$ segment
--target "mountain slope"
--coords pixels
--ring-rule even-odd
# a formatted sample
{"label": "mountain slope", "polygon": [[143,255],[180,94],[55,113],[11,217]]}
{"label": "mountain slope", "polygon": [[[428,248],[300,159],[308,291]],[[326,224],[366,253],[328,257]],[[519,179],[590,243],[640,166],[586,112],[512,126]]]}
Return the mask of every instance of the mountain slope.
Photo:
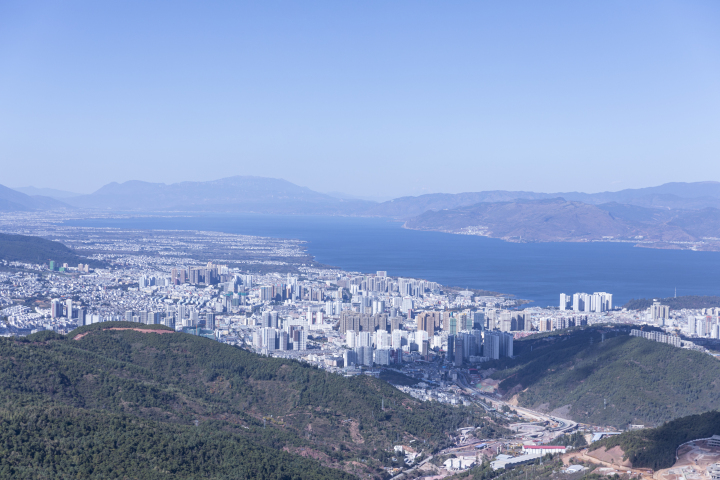
{"label": "mountain slope", "polygon": [[445,209],[452,209],[481,203],[510,202],[521,200],[538,200],[560,198],[570,201],[598,205],[613,202],[654,208],[691,209],[698,209],[710,207],[720,208],[720,182],[700,182],[688,183],[676,182],[653,187],[634,189],[628,189],[616,192],[604,192],[591,194],[579,192],[542,193],[523,191],[493,191],[469,192],[454,194],[428,194],[415,197],[404,197],[381,203],[369,209],[366,213],[371,215],[386,216],[405,219],[419,215],[429,210],[439,211]]}
{"label": "mountain slope", "polygon": [[49,197],[41,196],[30,196],[10,188],[0,185],[0,211],[11,212],[41,210],[57,210],[70,208],[70,206],[64,203]]}
{"label": "mountain slope", "polygon": [[141,210],[150,211],[167,210],[268,213],[343,214],[358,213],[374,203],[358,200],[344,200],[316,192],[280,179],[245,176],[236,176],[208,182],[183,182],[169,185],[136,181],[108,184],[92,194],[67,199],[67,202],[77,207],[110,210]]}
{"label": "mountain slope", "polygon": [[711,411],[703,414],[688,416],[674,420],[654,429],[645,429],[626,432],[616,436],[611,436],[593,444],[588,448],[591,452],[603,447],[607,450],[619,446],[625,454],[626,459],[630,461],[633,467],[658,469],[671,467],[675,461],[676,450],[681,444],[693,440],[712,437],[720,431],[720,411]]}
{"label": "mountain slope", "polygon": [[[66,337],[44,332],[28,337],[26,341],[0,339],[0,394],[9,405],[25,405],[41,408],[70,407],[103,415],[135,417],[135,422],[157,422],[168,432],[177,426],[204,428],[203,432],[226,432],[275,452],[304,453],[328,466],[372,477],[381,475],[380,467],[388,464],[393,442],[420,439],[430,447],[444,444],[460,423],[480,421],[480,413],[465,408],[418,401],[380,380],[367,376],[344,378],[295,361],[267,358],[204,338],[173,332],[165,327],[121,322],[108,322],[79,328]],[[229,452],[219,454],[218,461],[222,464]],[[138,328],[144,332],[132,330],[112,330],[108,328]],[[196,442],[211,441],[199,433]],[[166,334],[149,333],[148,330],[166,330]],[[354,462],[361,455],[365,463]]]}
{"label": "mountain slope", "polygon": [[619,240],[632,240],[641,238],[646,241],[665,242],[692,242],[705,238],[720,237],[720,210],[712,208],[687,211],[668,211],[615,203],[598,205],[567,201],[559,198],[543,200],[520,200],[512,202],[482,203],[466,207],[437,211],[429,211],[406,221],[405,227],[418,230],[430,230],[488,236],[513,241],[547,242],[552,241],[587,241],[608,239]]}
{"label": "mountain slope", "polygon": [[42,196],[60,200],[78,196],[82,194],[72,192],[50,188],[39,188],[31,186],[26,187],[17,187],[13,189],[30,196]]}
{"label": "mountain slope", "polygon": [[403,197],[391,200],[372,207],[364,213],[370,215],[385,216],[397,218],[408,218],[416,216],[428,211],[435,211],[447,209],[451,209],[483,203],[506,202],[517,200],[536,200],[552,198],[549,194],[519,191],[488,191],[486,192],[469,192],[454,194],[445,194],[441,193],[427,194],[416,197]]}
{"label": "mountain slope", "polygon": [[295,479],[330,480],[355,478],[347,473],[321,466],[319,462],[253,442],[245,436],[223,430],[221,426],[207,422],[197,426],[189,426],[139,419],[135,416],[66,407],[7,407],[0,411],[0,478],[107,479],[182,479],[215,478],[270,479],[276,480]]}
{"label": "mountain slope", "polygon": [[517,358],[500,362],[501,368],[507,368],[496,373],[493,377],[501,380],[500,389],[510,396],[518,393],[519,405],[548,411],[564,407],[573,420],[603,425],[625,427],[629,424],[656,425],[683,416],[701,413],[717,407],[717,399],[720,394],[720,362],[709,355],[623,334],[608,329],[603,342],[601,334],[602,329],[592,328],[543,338],[529,338],[516,341]]}
{"label": "mountain slope", "polygon": [[600,239],[604,236],[623,237],[635,236],[635,230],[623,222],[619,221],[607,212],[595,206],[577,202],[568,202],[562,199],[550,199],[548,200],[521,200],[513,202],[482,203],[472,206],[435,212],[430,210],[405,222],[406,228],[421,230],[437,230],[455,233],[474,233],[508,240],[543,241],[570,241],[584,239]]}
{"label": "mountain slope", "polygon": [[67,247],[60,242],[44,239],[40,237],[8,234],[0,233],[0,259],[8,261],[14,261],[41,264],[45,264],[52,260],[59,264],[66,263],[76,267],[79,263],[88,264],[92,266],[100,266],[104,263],[78,255],[76,251]]}

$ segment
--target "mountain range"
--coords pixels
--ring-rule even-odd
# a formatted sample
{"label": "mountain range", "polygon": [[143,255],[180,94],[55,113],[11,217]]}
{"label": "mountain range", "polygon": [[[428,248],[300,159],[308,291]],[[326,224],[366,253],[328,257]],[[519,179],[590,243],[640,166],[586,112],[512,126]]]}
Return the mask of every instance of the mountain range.
{"label": "mountain range", "polygon": [[480,203],[475,205],[440,211],[427,211],[405,222],[406,228],[486,236],[512,241],[546,242],[551,241],[576,241],[621,240],[676,244],[698,242],[704,239],[720,236],[720,209],[710,208],[699,210],[675,210],[647,208],[613,202],[605,204],[595,205],[555,198],[544,200],[521,200],[510,202]]}
{"label": "mountain range", "polygon": [[107,184],[92,194],[72,196],[67,192],[24,187],[22,191],[56,196],[30,195],[0,186],[0,211],[29,211],[71,209],[112,212],[164,212],[293,214],[371,216],[386,217],[404,221],[406,228],[481,235],[513,241],[555,241],[640,240],[653,243],[662,248],[689,248],[682,243],[703,243],[705,249],[720,249],[720,182],[670,183],[654,187],[588,194],[580,192],[545,193],[501,190],[450,194],[436,193],[377,202],[355,198],[344,194],[323,194],[281,179],[247,176],[235,176],[207,182],[184,182],[169,184],[134,181]]}
{"label": "mountain range", "polygon": [[39,195],[29,195],[7,187],[0,185],[0,212],[40,211],[47,210],[56,210],[66,208],[73,208],[68,205],[51,197]]}

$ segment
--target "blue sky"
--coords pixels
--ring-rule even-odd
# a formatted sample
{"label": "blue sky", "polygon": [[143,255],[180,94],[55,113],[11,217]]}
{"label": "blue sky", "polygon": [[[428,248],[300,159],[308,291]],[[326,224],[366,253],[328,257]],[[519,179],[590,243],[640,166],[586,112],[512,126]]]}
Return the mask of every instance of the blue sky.
{"label": "blue sky", "polygon": [[410,194],[508,189],[591,192],[649,186],[671,181],[720,180],[720,2],[607,1],[597,2],[401,2],[191,2],[105,1],[81,2],[3,1],[0,8],[0,182],[5,185],[49,187],[87,193],[111,181],[140,180],[166,183],[246,174],[277,177],[318,190],[384,198]]}

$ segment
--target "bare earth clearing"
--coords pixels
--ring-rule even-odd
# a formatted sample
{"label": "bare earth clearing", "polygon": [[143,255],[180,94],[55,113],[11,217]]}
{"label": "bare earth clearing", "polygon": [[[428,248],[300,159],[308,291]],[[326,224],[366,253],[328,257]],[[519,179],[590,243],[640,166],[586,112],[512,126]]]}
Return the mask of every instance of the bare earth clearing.
{"label": "bare earth clearing", "polygon": [[[121,328],[115,327],[113,328],[103,329],[106,330],[130,330],[139,332],[144,333],[155,333],[159,334],[176,333],[169,330],[153,330],[149,329],[127,328]],[[81,334],[74,337],[74,340],[78,340],[93,332],[86,332]]]}

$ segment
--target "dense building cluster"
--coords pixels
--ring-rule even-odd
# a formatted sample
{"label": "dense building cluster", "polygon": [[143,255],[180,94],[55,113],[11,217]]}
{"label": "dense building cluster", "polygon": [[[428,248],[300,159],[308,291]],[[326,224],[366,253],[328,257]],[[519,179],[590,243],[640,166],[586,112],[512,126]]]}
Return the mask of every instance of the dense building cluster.
{"label": "dense building cluster", "polygon": [[613,309],[612,294],[604,292],[596,292],[592,294],[582,293],[576,293],[572,295],[568,295],[564,293],[560,293],[560,298],[559,309],[563,311],[566,310],[572,310],[576,312],[605,312]]}
{"label": "dense building cluster", "polygon": [[664,334],[664,333],[656,331],[645,331],[634,329],[632,329],[630,335],[632,336],[639,337],[658,342],[662,343],[666,343],[677,347],[681,347],[682,343],[680,337],[673,335]]}

